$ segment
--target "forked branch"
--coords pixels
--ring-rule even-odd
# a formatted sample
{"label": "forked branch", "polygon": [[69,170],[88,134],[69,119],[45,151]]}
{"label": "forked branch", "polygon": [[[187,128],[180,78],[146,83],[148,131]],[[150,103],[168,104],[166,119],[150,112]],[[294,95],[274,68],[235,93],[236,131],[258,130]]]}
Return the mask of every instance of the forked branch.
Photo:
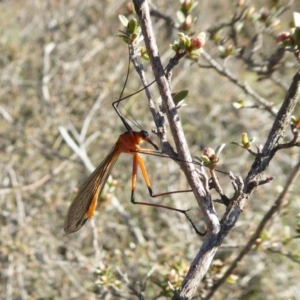
{"label": "forked branch", "polygon": [[[300,72],[297,72],[293,80],[292,84],[278,113],[273,111],[273,107],[264,102],[266,109],[276,117],[268,138],[261,152],[256,154],[254,162],[244,182],[238,182],[242,188],[237,188],[236,193],[226,211],[221,223],[220,222],[214,207],[207,183],[209,179],[202,166],[197,172],[194,165],[190,163],[184,163],[192,160],[176,109],[172,99],[170,87],[168,80],[162,66],[151,23],[148,4],[147,0],[134,0],[135,10],[138,15],[143,35],[155,78],[157,84],[162,98],[164,108],[179,155],[183,161],[181,167],[184,172],[197,201],[207,226],[207,234],[204,238],[202,245],[193,261],[187,274],[181,286],[180,290],[174,291],[174,295],[173,299],[191,299],[194,295],[200,282],[208,270],[218,248],[230,231],[234,226],[240,215],[246,202],[257,187],[262,184],[268,182],[270,177],[263,179],[262,177],[267,167],[274,156],[279,149],[279,141],[284,135],[284,133],[291,120],[291,115],[298,100],[300,89]],[[212,65],[217,71],[222,73],[223,71]],[[249,89],[245,86],[240,86],[243,88],[249,93]],[[238,85],[238,81],[232,80]],[[252,93],[253,97],[257,95]]]}

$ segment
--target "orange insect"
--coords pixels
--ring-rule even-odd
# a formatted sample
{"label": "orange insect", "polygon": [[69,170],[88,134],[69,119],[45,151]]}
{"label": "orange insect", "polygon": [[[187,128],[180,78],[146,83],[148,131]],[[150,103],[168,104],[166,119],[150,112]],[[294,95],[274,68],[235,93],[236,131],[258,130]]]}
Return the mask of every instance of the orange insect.
{"label": "orange insect", "polygon": [[[158,148],[150,139],[147,131],[143,130],[139,131],[133,131],[120,112],[118,108],[118,104],[120,100],[113,103],[113,106],[121,119],[127,130],[125,133],[121,134],[118,140],[110,152],[107,156],[88,178],[79,191],[76,197],[70,206],[64,224],[64,229],[66,233],[72,233],[77,231],[84,225],[87,220],[93,216],[97,203],[99,197],[116,161],[121,153],[130,153],[133,157],[132,186],[131,202],[135,204],[139,204],[164,208],[184,213],[191,222],[190,218],[186,215],[186,211],[162,205],[143,202],[136,202],[134,195],[136,185],[137,167],[141,169],[144,180],[148,188],[149,193],[151,197],[161,196],[176,193],[181,193],[190,191],[192,190],[186,190],[162,193],[160,194],[154,195],[152,190],[147,172],[142,158],[139,153],[157,154]],[[147,142],[153,146],[155,150],[141,148],[140,145],[143,141]]]}

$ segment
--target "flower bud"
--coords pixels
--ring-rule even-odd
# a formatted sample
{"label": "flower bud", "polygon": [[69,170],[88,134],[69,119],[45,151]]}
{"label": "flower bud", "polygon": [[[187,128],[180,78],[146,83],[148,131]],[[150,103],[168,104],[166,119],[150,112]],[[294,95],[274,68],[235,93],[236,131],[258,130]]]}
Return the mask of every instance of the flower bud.
{"label": "flower bud", "polygon": [[269,10],[267,8],[263,7],[260,11],[260,15],[259,20],[263,22],[265,22],[269,16],[270,14]]}
{"label": "flower bud", "polygon": [[242,136],[242,143],[243,145],[247,145],[249,142],[247,133],[243,133]]}
{"label": "flower bud", "polygon": [[289,32],[280,32],[277,36],[277,40],[280,42],[284,42],[284,41],[292,39],[291,38],[291,33]]}
{"label": "flower bud", "polygon": [[190,48],[193,50],[195,49],[199,49],[203,47],[204,46],[204,42],[205,42],[202,38],[196,37],[196,38],[194,37],[192,38],[191,39],[191,44]]}
{"label": "flower bud", "polygon": [[191,15],[188,15],[185,19],[182,25],[183,30],[187,31],[187,30],[191,28],[193,21],[193,19]]}
{"label": "flower bud", "polygon": [[190,9],[193,3],[192,4],[192,0],[184,0],[182,3],[181,9],[184,13],[188,13],[188,12]]}
{"label": "flower bud", "polygon": [[215,153],[214,149],[208,147],[204,149],[203,154],[204,156],[208,157],[210,161],[213,161],[215,158]]}

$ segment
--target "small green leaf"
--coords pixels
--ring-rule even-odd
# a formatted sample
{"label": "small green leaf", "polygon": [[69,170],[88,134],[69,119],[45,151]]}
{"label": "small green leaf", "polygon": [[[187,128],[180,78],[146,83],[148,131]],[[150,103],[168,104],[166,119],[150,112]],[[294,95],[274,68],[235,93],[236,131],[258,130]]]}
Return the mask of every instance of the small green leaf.
{"label": "small green leaf", "polygon": [[191,47],[191,39],[187,36],[186,35],[185,44],[186,49],[187,48]]}
{"label": "small green leaf", "polygon": [[296,12],[293,12],[293,16],[294,22],[295,27],[300,27],[300,13]]}
{"label": "small green leaf", "polygon": [[128,38],[128,35],[121,33],[119,34],[114,35],[121,38]]}
{"label": "small green leaf", "polygon": [[239,109],[244,107],[245,106],[245,102],[244,99],[241,99],[236,102],[232,102],[234,103],[232,104],[235,109]]}
{"label": "small green leaf", "polygon": [[198,156],[194,156],[195,159],[201,162],[202,162],[202,159]]}
{"label": "small green leaf", "polygon": [[149,54],[146,54],[142,56],[142,59],[148,62],[150,61],[150,59],[148,55]]}
{"label": "small green leaf", "polygon": [[186,100],[181,100],[183,101],[179,101],[176,105],[176,109],[178,109],[182,107],[187,105],[187,104],[183,102]]}
{"label": "small green leaf", "polygon": [[241,32],[242,28],[243,30],[244,24],[243,22],[237,22],[235,26],[235,28],[237,32]]}
{"label": "small green leaf", "polygon": [[177,18],[181,25],[185,20],[185,16],[182,11],[177,11],[176,14]]}
{"label": "small green leaf", "polygon": [[233,274],[231,274],[226,280],[227,283],[232,284],[236,284],[237,280],[238,280],[238,276],[237,276]]}
{"label": "small green leaf", "polygon": [[121,38],[124,42],[128,44],[130,41],[129,37],[127,35],[121,34],[116,34],[116,36]]}
{"label": "small green leaf", "polygon": [[218,49],[222,54],[225,53],[225,47],[222,45],[220,45],[217,47]]}
{"label": "small green leaf", "polygon": [[194,2],[189,11],[191,12],[198,4],[198,2]]}
{"label": "small green leaf", "polygon": [[231,142],[231,144],[237,145],[243,147],[243,145],[236,141],[232,141],[234,142]]}
{"label": "small green leaf", "polygon": [[128,19],[123,15],[119,15],[119,17],[118,15],[119,19],[123,26],[127,28],[128,23]]}
{"label": "small green leaf", "polygon": [[174,42],[176,43],[170,45],[171,49],[176,52],[180,51],[179,50],[179,46],[178,43]]}
{"label": "small green leaf", "polygon": [[293,37],[296,45],[299,46],[300,46],[300,27],[296,27],[293,33]]}
{"label": "small green leaf", "polygon": [[218,158],[225,147],[227,145],[224,143],[220,145],[216,148],[215,153],[216,157]]}
{"label": "small green leaf", "polygon": [[137,30],[139,25],[138,26],[138,22],[137,19],[134,18],[130,20],[128,24],[128,29],[131,34],[135,34]]}
{"label": "small green leaf", "polygon": [[202,162],[206,164],[206,163],[210,163],[211,161],[208,156],[204,155],[202,155],[200,159],[201,159]]}
{"label": "small green leaf", "polygon": [[188,90],[183,90],[179,92],[174,95],[173,98],[174,103],[177,104],[181,101],[186,98],[189,92]]}

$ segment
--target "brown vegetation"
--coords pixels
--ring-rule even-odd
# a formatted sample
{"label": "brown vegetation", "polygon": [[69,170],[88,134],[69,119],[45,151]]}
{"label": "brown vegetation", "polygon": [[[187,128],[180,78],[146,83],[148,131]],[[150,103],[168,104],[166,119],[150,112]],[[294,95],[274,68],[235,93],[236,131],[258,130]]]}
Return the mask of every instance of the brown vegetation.
{"label": "brown vegetation", "polygon": [[[130,204],[131,182],[131,156],[121,155],[114,169],[94,218],[76,233],[67,236],[63,231],[64,218],[77,189],[94,167],[101,162],[125,128],[110,104],[118,98],[126,77],[128,52],[126,44],[114,35],[122,28],[117,15],[128,15],[125,3],[116,1],[0,1],[0,266],[0,299],[144,299],[168,299],[172,297],[168,281],[178,290],[204,238],[198,236],[183,215],[162,209]],[[201,156],[205,147],[215,148],[222,143],[226,143],[218,164],[218,169],[246,178],[255,158],[248,150],[230,143],[237,140],[240,144],[243,131],[256,138],[250,149],[257,152],[255,144],[264,145],[277,113],[300,66],[292,52],[281,52],[275,37],[281,31],[288,31],[296,5],[281,1],[267,20],[242,19],[234,21],[233,15],[238,16],[251,7],[233,2],[200,1],[191,14],[198,17],[189,33],[196,36],[201,30],[219,34],[218,38],[206,42],[204,55],[194,61],[182,58],[172,73],[172,91],[189,90],[186,105],[179,109],[179,114],[191,154]],[[251,196],[237,222],[218,250],[210,268],[197,290],[196,299],[215,291],[214,299],[299,299],[299,239],[295,239],[299,217],[299,185],[292,186],[299,169],[299,147],[288,147],[277,152],[262,179],[269,183],[259,186]],[[181,3],[174,1],[156,1],[153,10],[154,30],[163,64],[167,65],[174,53],[169,46],[177,37],[178,30],[168,20],[177,22],[176,13]],[[170,159],[143,155],[155,193],[189,188],[186,180],[178,165]],[[174,195],[158,199],[150,198],[141,176],[139,176],[136,199],[187,209],[192,207],[191,216],[201,232],[206,229],[205,223],[192,193]],[[124,101],[123,112],[150,132],[155,126],[148,108],[146,95],[142,92]],[[126,96],[143,87],[132,67],[125,91]],[[228,175],[217,174],[225,195],[232,197],[234,191]],[[243,250],[245,255],[220,287],[214,286]],[[270,4],[263,1],[251,1],[257,14],[270,10]],[[154,84],[149,89],[158,108],[161,100]],[[294,136],[288,126],[282,143],[290,142]],[[272,214],[269,210],[279,198],[283,190],[287,192]],[[149,63],[144,62],[149,83],[154,77]],[[214,203],[219,216],[223,216],[226,207],[220,203]],[[235,40],[237,50],[227,57],[224,49],[229,49]],[[220,199],[220,195],[212,189],[212,200]],[[73,148],[71,140],[81,147],[81,152]],[[159,146],[159,140],[153,132],[151,137]],[[294,115],[299,118],[299,108],[295,107]],[[231,24],[217,31],[218,25]],[[266,222],[258,229],[258,225],[265,218]],[[169,133],[168,141],[175,146]],[[254,231],[259,235],[251,240]]]}

